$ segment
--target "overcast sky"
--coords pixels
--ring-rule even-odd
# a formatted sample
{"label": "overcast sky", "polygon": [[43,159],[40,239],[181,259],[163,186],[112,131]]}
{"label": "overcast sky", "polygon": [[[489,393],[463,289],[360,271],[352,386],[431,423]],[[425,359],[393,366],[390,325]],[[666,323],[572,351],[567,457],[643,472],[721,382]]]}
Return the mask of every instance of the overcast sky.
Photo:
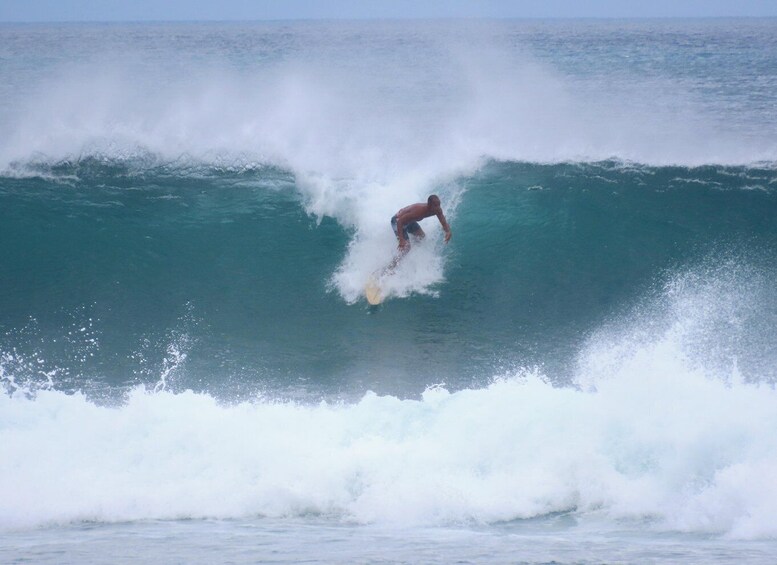
{"label": "overcast sky", "polygon": [[215,20],[275,20],[279,19],[366,18],[435,18],[468,17],[504,18],[571,17],[734,17],[739,16],[762,17],[777,17],[777,0],[450,0],[446,1],[422,0],[0,0],[0,22],[82,21]]}

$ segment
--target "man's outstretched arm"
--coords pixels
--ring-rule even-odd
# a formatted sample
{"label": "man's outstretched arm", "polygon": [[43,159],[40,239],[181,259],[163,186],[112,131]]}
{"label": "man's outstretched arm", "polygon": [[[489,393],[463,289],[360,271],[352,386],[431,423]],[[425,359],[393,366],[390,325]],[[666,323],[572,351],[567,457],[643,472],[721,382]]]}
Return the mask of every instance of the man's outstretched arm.
{"label": "man's outstretched arm", "polygon": [[451,231],[446,219],[442,211],[440,211],[437,215],[439,221],[445,233],[445,241],[447,244],[451,237]]}

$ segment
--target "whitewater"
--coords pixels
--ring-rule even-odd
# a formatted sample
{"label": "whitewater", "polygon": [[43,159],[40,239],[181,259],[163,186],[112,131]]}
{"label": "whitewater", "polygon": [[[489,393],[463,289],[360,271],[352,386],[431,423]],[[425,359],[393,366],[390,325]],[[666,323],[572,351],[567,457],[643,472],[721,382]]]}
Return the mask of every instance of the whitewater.
{"label": "whitewater", "polygon": [[[0,522],[0,562],[511,562],[544,563],[657,562],[770,563],[777,538],[777,392],[777,223],[777,22],[746,20],[321,22],[0,25]],[[399,208],[439,193],[454,236],[447,246],[433,218],[422,223],[427,233],[386,283],[387,301],[369,308],[361,294],[369,275],[389,262],[397,245],[388,221]]]}

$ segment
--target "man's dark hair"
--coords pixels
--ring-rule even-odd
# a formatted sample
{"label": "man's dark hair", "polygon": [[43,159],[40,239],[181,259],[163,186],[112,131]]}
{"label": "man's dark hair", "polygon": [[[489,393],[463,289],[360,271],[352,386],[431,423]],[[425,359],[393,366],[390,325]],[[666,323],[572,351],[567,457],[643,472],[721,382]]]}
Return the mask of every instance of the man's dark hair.
{"label": "man's dark hair", "polygon": [[440,200],[438,196],[433,194],[428,197],[427,204],[429,205],[436,204],[440,204]]}

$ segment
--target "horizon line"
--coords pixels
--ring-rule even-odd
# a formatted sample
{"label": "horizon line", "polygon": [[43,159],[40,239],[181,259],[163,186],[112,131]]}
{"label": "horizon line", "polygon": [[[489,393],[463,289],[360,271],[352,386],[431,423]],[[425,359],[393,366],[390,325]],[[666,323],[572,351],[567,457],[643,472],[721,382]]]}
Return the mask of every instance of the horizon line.
{"label": "horizon line", "polygon": [[7,24],[21,24],[25,25],[46,24],[101,24],[178,23],[270,23],[293,22],[330,22],[341,21],[345,22],[396,21],[527,21],[548,20],[605,20],[618,21],[641,20],[777,20],[777,15],[720,15],[706,16],[698,15],[692,16],[512,16],[508,17],[478,16],[413,17],[407,16],[377,17],[299,17],[258,19],[242,18],[230,18],[220,19],[204,18],[182,19],[101,19],[45,20],[0,20],[0,25]]}

